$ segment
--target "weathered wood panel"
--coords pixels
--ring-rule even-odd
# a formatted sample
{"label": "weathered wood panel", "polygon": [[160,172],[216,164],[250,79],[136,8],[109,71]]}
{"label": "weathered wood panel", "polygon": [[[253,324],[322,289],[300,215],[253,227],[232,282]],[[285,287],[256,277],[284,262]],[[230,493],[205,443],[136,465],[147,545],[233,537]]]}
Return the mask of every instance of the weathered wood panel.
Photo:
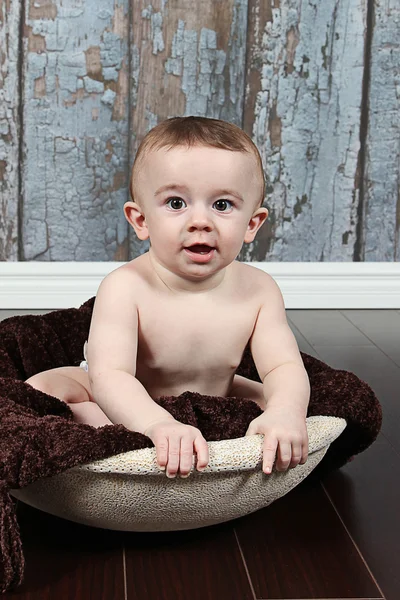
{"label": "weathered wood panel", "polygon": [[128,0],[75,0],[69,3],[58,0],[27,0],[24,27],[24,106],[23,223],[23,260],[46,261],[90,261],[127,260],[128,228],[122,208],[127,196],[128,182],[128,82],[129,78],[128,49],[129,29]]}
{"label": "weathered wood panel", "polygon": [[223,119],[241,125],[259,146],[269,183],[266,203],[271,215],[252,244],[244,245],[239,258],[246,261],[399,261],[400,194],[399,189],[400,8],[394,0],[370,0],[372,41],[365,164],[360,151],[361,111],[367,109],[367,97],[362,108],[367,16],[367,0],[280,0],[168,0],[118,0],[26,0],[0,0],[0,260],[89,261],[128,260],[149,249],[148,242],[140,242],[124,219],[122,205],[128,198],[129,171],[139,144],[149,129],[169,116],[196,114]]}
{"label": "weathered wood panel", "polygon": [[[230,121],[240,126],[242,122],[246,45],[247,17],[247,0],[201,0],[171,0],[167,3],[163,0],[154,0],[151,5],[145,0],[132,2],[132,18],[133,36],[132,55],[131,142],[131,158],[135,156],[138,147],[145,134],[158,123],[170,117],[177,116],[198,115]],[[132,231],[130,237],[130,258],[147,250],[149,246],[148,240],[140,242]]]}
{"label": "weathered wood panel", "polygon": [[400,5],[398,0],[380,0],[375,2],[374,9],[371,55],[369,103],[369,117],[366,150],[366,165],[365,172],[363,261],[400,261],[399,237],[400,217]]}
{"label": "weathered wood panel", "polygon": [[357,212],[359,200],[358,180],[360,123],[364,61],[364,40],[366,25],[366,0],[326,0],[320,3],[313,0],[290,0],[279,2],[251,0],[249,23],[249,58],[246,85],[244,128],[253,139],[261,152],[270,186],[266,203],[271,215],[252,244],[245,245],[241,255],[242,260],[271,261],[352,261],[356,238]]}
{"label": "weathered wood panel", "polygon": [[20,13],[21,9],[19,0],[0,0],[0,261],[18,261],[18,210],[19,188],[18,161],[20,126],[18,117],[19,95],[19,82],[18,78],[19,58],[18,54]]}

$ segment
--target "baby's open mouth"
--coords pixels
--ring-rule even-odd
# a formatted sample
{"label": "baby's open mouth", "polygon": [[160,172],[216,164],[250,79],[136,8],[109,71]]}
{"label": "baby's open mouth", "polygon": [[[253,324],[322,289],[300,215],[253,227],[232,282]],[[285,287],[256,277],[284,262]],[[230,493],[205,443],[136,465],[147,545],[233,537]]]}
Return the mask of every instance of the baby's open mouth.
{"label": "baby's open mouth", "polygon": [[186,248],[192,252],[203,254],[208,254],[211,250],[212,252],[213,248],[206,245],[202,245],[198,244]]}

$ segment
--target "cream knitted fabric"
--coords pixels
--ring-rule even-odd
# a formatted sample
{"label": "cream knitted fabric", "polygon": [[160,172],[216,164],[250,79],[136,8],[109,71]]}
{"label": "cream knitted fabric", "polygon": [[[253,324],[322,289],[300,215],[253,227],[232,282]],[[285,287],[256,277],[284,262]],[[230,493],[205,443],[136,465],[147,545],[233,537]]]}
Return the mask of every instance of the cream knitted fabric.
{"label": "cream knitted fabric", "polygon": [[198,528],[234,519],[263,508],[287,493],[307,477],[322,459],[331,444],[342,432],[346,426],[346,420],[335,417],[316,416],[307,418],[307,427],[309,439],[309,454],[307,462],[285,472],[278,472],[274,469],[271,475],[265,475],[262,470],[264,436],[257,435],[208,443],[209,449],[209,464],[202,474],[193,468],[189,477],[169,479],[157,466],[155,448],[146,448],[128,452],[91,463],[74,467],[53,477],[39,480],[24,488],[11,491],[12,495],[26,503],[51,514],[84,524],[109,529],[133,531],[162,531]]}

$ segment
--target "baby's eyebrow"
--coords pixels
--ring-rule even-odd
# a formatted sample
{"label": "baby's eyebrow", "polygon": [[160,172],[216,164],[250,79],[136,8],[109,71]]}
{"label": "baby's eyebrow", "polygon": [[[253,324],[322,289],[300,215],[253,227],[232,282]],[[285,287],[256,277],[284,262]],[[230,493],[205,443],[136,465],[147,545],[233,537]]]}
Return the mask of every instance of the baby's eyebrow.
{"label": "baby's eyebrow", "polygon": [[[159,196],[162,192],[175,190],[180,191],[189,191],[186,185],[175,184],[171,184],[167,184],[162,186],[156,190],[154,196]],[[233,190],[227,189],[219,189],[215,191],[215,195],[222,195],[226,194],[231,195],[238,198],[243,204],[244,200],[241,195],[237,192]]]}

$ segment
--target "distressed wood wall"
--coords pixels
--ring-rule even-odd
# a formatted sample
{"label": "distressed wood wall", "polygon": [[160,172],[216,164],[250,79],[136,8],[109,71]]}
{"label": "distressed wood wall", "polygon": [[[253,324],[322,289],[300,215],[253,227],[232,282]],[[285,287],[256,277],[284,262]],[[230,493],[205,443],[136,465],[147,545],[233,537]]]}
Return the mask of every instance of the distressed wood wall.
{"label": "distressed wood wall", "polygon": [[373,16],[370,70],[370,81],[368,121],[368,130],[365,155],[364,190],[361,206],[363,227],[360,235],[363,248],[363,261],[400,261],[399,237],[400,215],[400,4],[399,0],[380,0],[376,3]]}
{"label": "distressed wood wall", "polygon": [[19,149],[20,129],[21,124],[18,113],[20,101],[19,78],[19,40],[20,4],[12,0],[6,1],[0,0],[0,261],[19,261],[18,244],[18,231],[19,221],[18,208],[20,193]]}
{"label": "distressed wood wall", "polygon": [[148,242],[140,242],[125,220],[122,207],[128,198],[129,172],[140,141],[153,126],[170,116],[201,115],[230,121],[244,128],[260,150],[269,184],[265,203],[271,214],[252,244],[245,244],[238,258],[248,261],[399,261],[399,199],[400,7],[397,0],[159,0],[24,0],[0,0],[0,261],[126,261],[148,250]]}

